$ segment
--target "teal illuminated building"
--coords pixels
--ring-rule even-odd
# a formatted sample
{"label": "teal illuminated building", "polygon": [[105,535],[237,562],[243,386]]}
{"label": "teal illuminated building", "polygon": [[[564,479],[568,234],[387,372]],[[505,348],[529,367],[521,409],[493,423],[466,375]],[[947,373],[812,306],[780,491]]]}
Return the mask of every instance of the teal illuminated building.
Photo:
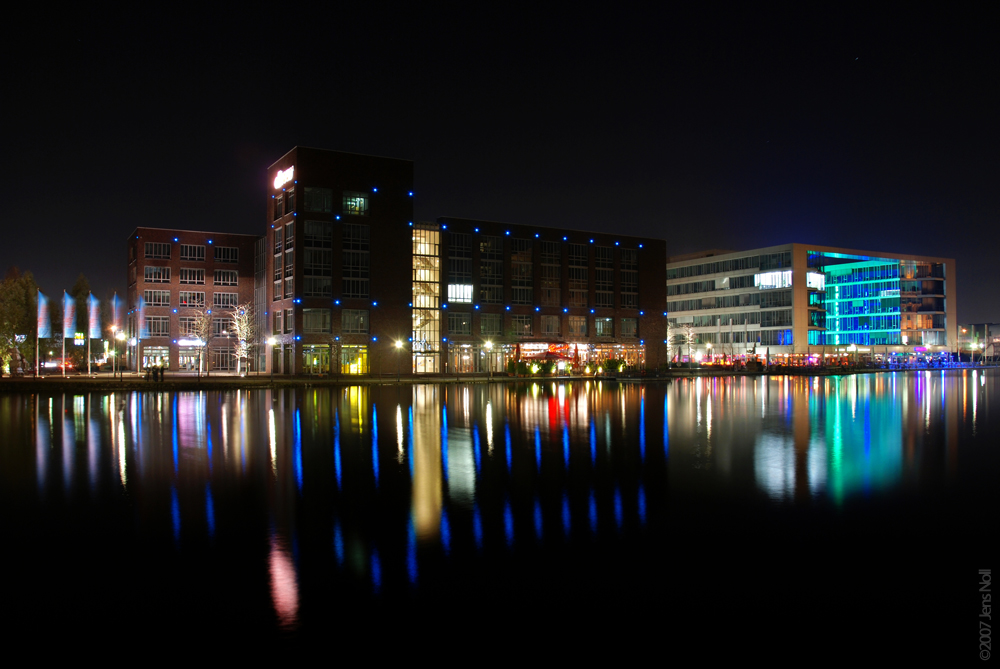
{"label": "teal illuminated building", "polygon": [[[819,355],[851,349],[881,354],[905,353],[929,356],[953,351],[957,343],[955,284],[955,263],[953,259],[864,251],[800,244],[791,244],[739,252],[714,250],[667,259],[667,307],[675,343],[692,334],[691,357],[744,356],[748,351],[776,355]],[[689,345],[685,342],[675,351],[687,357]]]}

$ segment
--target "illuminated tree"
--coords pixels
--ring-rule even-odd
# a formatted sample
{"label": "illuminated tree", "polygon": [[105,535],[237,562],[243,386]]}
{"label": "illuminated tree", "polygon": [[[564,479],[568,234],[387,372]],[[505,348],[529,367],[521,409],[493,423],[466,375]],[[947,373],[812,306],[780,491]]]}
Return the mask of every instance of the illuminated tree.
{"label": "illuminated tree", "polygon": [[237,360],[237,374],[241,373],[241,362],[249,357],[256,339],[254,306],[249,302],[237,306],[230,312],[231,330],[236,339],[236,344],[233,354]]}
{"label": "illuminated tree", "polygon": [[26,271],[22,274],[17,268],[11,268],[6,277],[0,284],[0,371],[7,369],[12,372],[18,368],[27,369],[34,356],[36,336],[37,286],[31,273]]}

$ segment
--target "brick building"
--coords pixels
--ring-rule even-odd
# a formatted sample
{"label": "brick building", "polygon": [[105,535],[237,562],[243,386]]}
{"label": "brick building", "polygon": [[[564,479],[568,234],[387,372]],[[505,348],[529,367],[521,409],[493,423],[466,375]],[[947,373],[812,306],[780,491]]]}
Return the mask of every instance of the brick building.
{"label": "brick building", "polygon": [[[236,368],[235,341],[231,320],[233,310],[252,301],[254,293],[254,235],[146,228],[136,228],[127,240],[128,258],[126,304],[129,366],[141,368],[153,365],[164,365],[174,370],[218,369],[231,370]],[[207,324],[209,319],[212,325],[209,333],[199,332],[199,320]]]}

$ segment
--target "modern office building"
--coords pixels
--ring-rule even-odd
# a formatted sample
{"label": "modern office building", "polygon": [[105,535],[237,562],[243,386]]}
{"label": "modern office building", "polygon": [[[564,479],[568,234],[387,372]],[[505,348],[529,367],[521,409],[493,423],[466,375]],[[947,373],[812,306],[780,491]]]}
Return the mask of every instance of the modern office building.
{"label": "modern office building", "polygon": [[409,347],[411,328],[413,233],[413,165],[411,161],[296,147],[276,161],[268,170],[267,226],[260,254],[264,266],[256,300],[262,339],[271,350],[267,363],[268,370],[280,374],[324,373],[375,374],[410,370]]}
{"label": "modern office building", "polygon": [[[855,250],[800,244],[784,245],[738,252],[717,250],[669,258],[667,265],[667,305],[672,340],[676,345],[692,334],[691,351],[694,356],[743,356],[749,351],[774,355],[822,355],[850,349],[882,354],[918,354],[928,356],[953,352],[957,343],[954,259]],[[687,343],[673,348],[673,355],[688,355]]]}
{"label": "modern office building", "polygon": [[254,289],[254,235],[145,228],[136,228],[127,240],[128,253],[126,307],[127,311],[128,364],[134,368],[161,364],[174,370],[230,370],[236,368],[235,341],[231,318],[233,310],[252,301]]}
{"label": "modern office building", "polygon": [[[443,371],[450,373],[477,373],[506,370],[508,362],[552,362],[561,367],[581,368],[613,358],[632,368],[655,368],[665,361],[665,278],[666,246],[663,240],[465,219],[439,218],[436,224],[425,224],[414,235],[434,235],[439,245],[439,286],[414,286],[414,324],[415,352],[440,336]],[[440,295],[440,310],[431,306]]]}

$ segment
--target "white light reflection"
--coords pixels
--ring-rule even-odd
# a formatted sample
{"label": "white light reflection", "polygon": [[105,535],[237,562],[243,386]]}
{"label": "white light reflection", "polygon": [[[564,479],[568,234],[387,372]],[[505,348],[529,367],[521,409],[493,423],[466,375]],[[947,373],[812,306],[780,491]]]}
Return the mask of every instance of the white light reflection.
{"label": "white light reflection", "polygon": [[286,629],[294,629],[298,622],[299,595],[296,571],[292,557],[286,545],[286,540],[276,532],[272,532],[270,539],[270,549],[268,558],[271,594],[273,606],[278,618],[280,626]]}
{"label": "white light reflection", "polygon": [[268,428],[269,426],[269,441],[272,472],[276,477],[276,436],[274,412],[272,407],[269,411]]}
{"label": "white light reflection", "polygon": [[402,463],[404,459],[403,432],[401,405],[397,404],[396,422],[398,462]]}
{"label": "white light reflection", "polygon": [[487,439],[488,453],[492,456],[493,448],[493,429],[492,404],[488,400],[486,407],[486,421]]}

